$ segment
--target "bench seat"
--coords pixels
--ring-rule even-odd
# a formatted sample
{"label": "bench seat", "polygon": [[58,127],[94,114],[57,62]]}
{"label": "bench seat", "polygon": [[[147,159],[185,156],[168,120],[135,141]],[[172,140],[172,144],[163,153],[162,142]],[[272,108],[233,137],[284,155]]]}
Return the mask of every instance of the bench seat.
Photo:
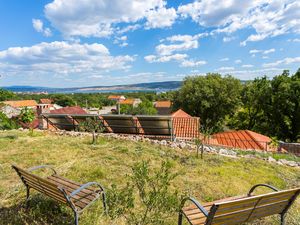
{"label": "bench seat", "polygon": [[[17,173],[21,179],[27,190],[27,199],[26,203],[28,203],[30,189],[33,189],[61,203],[67,204],[74,212],[75,220],[75,225],[78,225],[78,218],[80,213],[99,198],[102,197],[103,205],[105,212],[106,210],[106,201],[104,189],[101,185],[95,182],[91,182],[84,184],[79,183],[68,179],[58,175],[52,167],[44,165],[45,166],[39,166],[28,169],[23,169],[15,165],[11,166]],[[44,178],[37,175],[31,172],[41,169],[51,169],[53,173],[49,176]]]}
{"label": "bench seat", "polygon": [[[281,216],[281,225],[285,225],[285,216],[288,210],[300,193],[300,188],[281,191],[267,184],[258,184],[251,188],[251,189],[247,195],[229,198],[216,201],[202,205],[196,200],[194,198],[190,197],[185,198],[182,202],[181,209],[179,213],[178,224],[182,225],[183,215],[191,225],[230,225],[241,224],[261,218],[278,214]],[[273,190],[274,192],[258,195],[252,195],[252,192],[258,187],[267,187]],[[190,201],[193,203],[185,207],[185,202]]]}

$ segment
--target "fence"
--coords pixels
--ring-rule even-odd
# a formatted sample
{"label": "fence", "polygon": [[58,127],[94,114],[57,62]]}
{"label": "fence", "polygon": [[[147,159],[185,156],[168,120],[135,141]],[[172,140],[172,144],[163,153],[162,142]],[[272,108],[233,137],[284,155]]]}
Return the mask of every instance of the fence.
{"label": "fence", "polygon": [[286,151],[293,154],[300,156],[300,143],[291,143],[279,142],[279,144],[278,151],[282,152]]}
{"label": "fence", "polygon": [[136,135],[140,135],[162,139],[168,139],[172,140],[179,139],[187,139],[191,140],[199,137],[199,118],[186,118],[166,116],[149,116],[139,115],[135,116],[127,115],[92,115],[88,114],[82,115],[60,114],[42,114],[40,119],[40,128],[44,129],[75,130],[79,127],[79,124],[83,122],[88,118],[96,118],[104,126],[104,132],[109,133],[131,134]]}

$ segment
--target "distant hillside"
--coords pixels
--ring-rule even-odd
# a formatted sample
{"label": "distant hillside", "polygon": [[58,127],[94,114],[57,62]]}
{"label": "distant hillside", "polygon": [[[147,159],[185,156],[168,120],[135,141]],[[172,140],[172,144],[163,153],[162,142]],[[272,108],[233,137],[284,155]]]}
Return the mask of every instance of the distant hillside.
{"label": "distant hillside", "polygon": [[2,87],[5,89],[15,92],[32,92],[37,93],[37,92],[60,93],[78,93],[85,92],[83,93],[96,92],[128,92],[147,91],[151,91],[160,92],[174,90],[178,89],[181,86],[182,82],[180,81],[169,81],[165,82],[142,83],[126,85],[102,86],[79,87],[69,88],[51,88],[47,87],[25,86],[16,86]]}

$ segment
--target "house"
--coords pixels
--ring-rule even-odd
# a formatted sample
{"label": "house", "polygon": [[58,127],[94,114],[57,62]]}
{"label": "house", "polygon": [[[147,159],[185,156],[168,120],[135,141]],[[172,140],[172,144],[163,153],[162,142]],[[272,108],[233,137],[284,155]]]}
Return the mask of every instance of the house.
{"label": "house", "polygon": [[49,114],[66,114],[79,115],[83,115],[87,114],[87,112],[79,106],[67,106],[69,107],[65,107],[58,109],[50,110]]}
{"label": "house", "polygon": [[175,112],[171,114],[172,119],[173,123],[173,132],[176,138],[179,139],[192,140],[200,137],[200,130],[199,132],[200,124],[200,118],[198,117],[193,117],[181,109],[180,109]]}
{"label": "house", "polygon": [[41,104],[52,104],[53,102],[53,100],[51,99],[40,99],[39,102]]}
{"label": "house", "polygon": [[136,107],[142,102],[141,99],[137,98],[129,98],[124,100],[123,100],[119,102],[121,106],[122,105],[130,105],[134,107]]}
{"label": "house", "polygon": [[0,106],[0,111],[3,113],[9,118],[15,117],[19,115],[21,111],[20,109],[13,107],[9,105],[4,105],[4,104]]}
{"label": "house", "polygon": [[154,103],[154,107],[156,108],[158,114],[161,115],[167,115],[171,114],[171,110],[172,102],[168,100],[166,101],[157,101]]}
{"label": "house", "polygon": [[29,108],[36,109],[36,108],[38,104],[35,100],[17,100],[15,101],[4,101],[3,103],[6,105],[10,105],[10,106],[15,108],[17,109],[21,109],[26,107]]}
{"label": "house", "polygon": [[253,149],[258,150],[271,151],[276,150],[270,145],[272,140],[268,137],[264,135],[248,130],[234,130],[232,131],[228,131],[217,133],[212,135],[212,139],[217,142],[218,145],[242,149]]}
{"label": "house", "polygon": [[118,101],[122,101],[126,99],[125,96],[121,95],[109,95],[108,98],[109,100]]}

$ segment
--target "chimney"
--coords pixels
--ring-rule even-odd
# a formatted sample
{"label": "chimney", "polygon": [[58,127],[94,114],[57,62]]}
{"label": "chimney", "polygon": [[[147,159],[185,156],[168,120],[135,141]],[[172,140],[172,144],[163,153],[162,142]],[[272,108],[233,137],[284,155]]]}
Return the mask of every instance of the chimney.
{"label": "chimney", "polygon": [[45,121],[44,117],[41,116],[41,114],[46,113],[50,113],[50,106],[52,105],[48,104],[38,104],[37,107],[37,113],[39,120],[39,129],[47,129],[47,125],[46,127],[47,122]]}

